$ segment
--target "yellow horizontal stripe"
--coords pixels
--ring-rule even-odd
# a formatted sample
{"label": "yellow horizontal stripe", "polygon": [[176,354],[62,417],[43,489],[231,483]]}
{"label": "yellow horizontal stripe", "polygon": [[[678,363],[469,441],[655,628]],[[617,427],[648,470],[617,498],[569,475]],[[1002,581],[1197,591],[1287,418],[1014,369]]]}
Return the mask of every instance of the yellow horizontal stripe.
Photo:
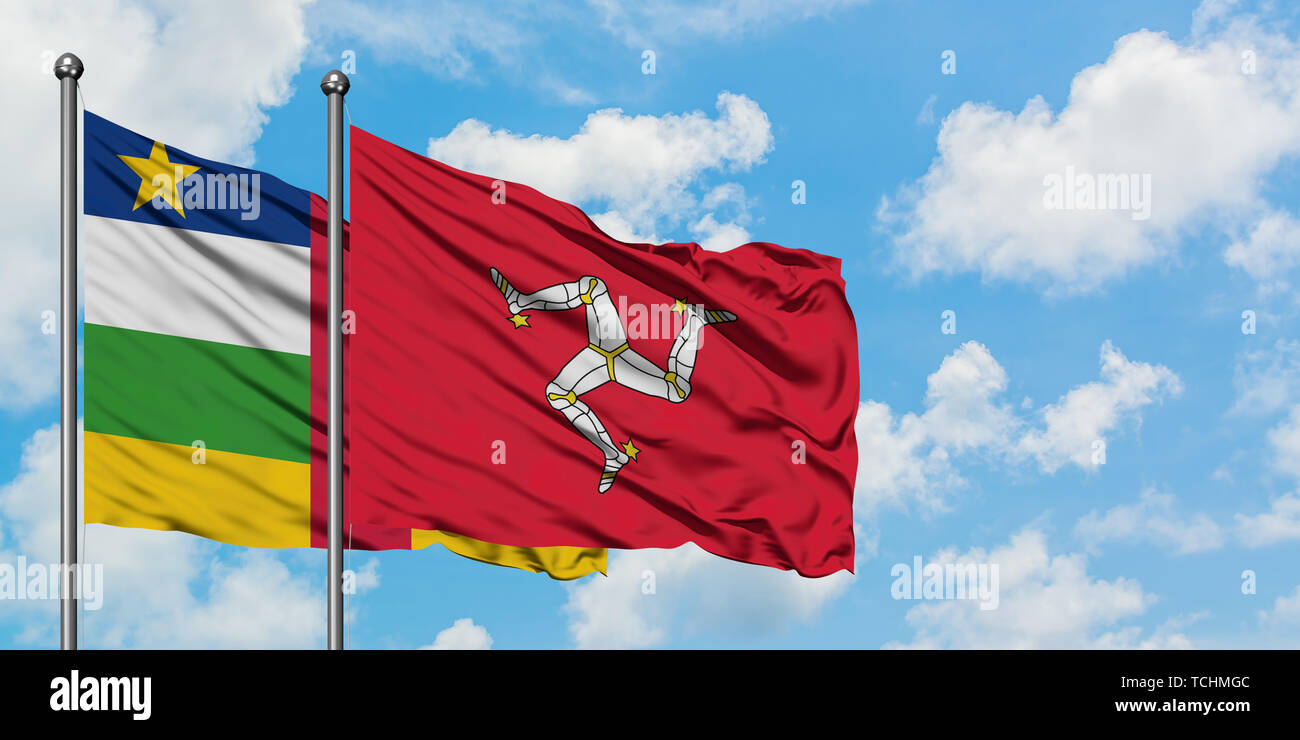
{"label": "yellow horizontal stripe", "polygon": [[209,449],[204,464],[196,464],[192,447],[101,433],[84,432],[84,522],[135,528],[182,531],[233,545],[269,548],[310,547],[310,465]]}
{"label": "yellow horizontal stripe", "polygon": [[[84,522],[134,528],[182,531],[221,542],[246,547],[283,548],[310,547],[310,465],[209,449],[202,464],[196,464],[192,447],[88,431],[83,435],[84,465]],[[436,543],[457,554],[477,561],[548,574],[559,580],[576,579],[595,572],[606,573],[606,550],[599,548],[561,547],[530,548],[494,544],[440,531],[411,530],[411,549],[422,549]]]}
{"label": "yellow horizontal stripe", "polygon": [[411,530],[411,549],[416,550],[435,544],[439,544],[456,554],[479,561],[536,572],[545,572],[553,578],[561,580],[572,580],[597,572],[604,574],[606,570],[607,550],[602,548],[589,548],[557,546],[532,548],[493,544],[446,532],[429,530]]}

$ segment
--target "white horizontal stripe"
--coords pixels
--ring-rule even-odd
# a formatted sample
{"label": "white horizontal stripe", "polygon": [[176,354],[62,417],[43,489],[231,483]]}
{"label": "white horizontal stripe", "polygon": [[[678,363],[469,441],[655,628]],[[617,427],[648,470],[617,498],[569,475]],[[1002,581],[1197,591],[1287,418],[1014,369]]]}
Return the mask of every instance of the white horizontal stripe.
{"label": "white horizontal stripe", "polygon": [[85,320],[90,323],[306,355],[310,353],[310,249],[302,247],[95,216],[83,216],[82,229],[85,260]]}

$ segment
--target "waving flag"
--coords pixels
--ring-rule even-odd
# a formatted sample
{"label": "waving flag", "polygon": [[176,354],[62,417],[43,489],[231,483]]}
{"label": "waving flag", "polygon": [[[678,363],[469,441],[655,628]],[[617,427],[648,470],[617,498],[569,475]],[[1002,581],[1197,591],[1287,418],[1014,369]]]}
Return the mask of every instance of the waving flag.
{"label": "waving flag", "polygon": [[[325,546],[326,503],[325,204],[319,197],[260,172],[198,158],[131,132],[87,111],[85,115],[85,183],[83,235],[85,262],[84,387],[84,517],[86,522],[187,532],[231,544],[269,548]],[[467,557],[572,578],[604,569],[604,550],[589,548],[538,549],[497,545],[447,533],[356,524],[344,539],[357,549],[415,549],[437,543]]]}
{"label": "waving flag", "polygon": [[622,548],[674,547],[690,541],[721,556],[820,576],[853,567],[852,491],[857,461],[853,422],[859,400],[856,333],[836,258],[767,244],[748,244],[724,253],[707,252],[692,244],[625,244],[604,235],[580,210],[523,186],[457,170],[351,128],[354,250],[350,271],[358,326],[351,357],[353,518],[387,526],[440,529],[527,544]]}

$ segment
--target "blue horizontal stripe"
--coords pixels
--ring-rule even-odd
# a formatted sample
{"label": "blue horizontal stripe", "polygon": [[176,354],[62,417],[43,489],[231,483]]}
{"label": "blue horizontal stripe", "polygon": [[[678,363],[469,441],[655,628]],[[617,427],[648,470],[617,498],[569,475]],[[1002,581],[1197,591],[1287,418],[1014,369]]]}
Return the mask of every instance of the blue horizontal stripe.
{"label": "blue horizontal stripe", "polygon": [[[84,115],[84,209],[86,214],[300,246],[310,247],[310,193],[265,173],[196,157],[167,145],[166,154],[170,162],[201,168],[181,182],[182,190],[201,188],[204,198],[201,207],[186,207],[184,193],[181,200],[184,216],[165,204],[159,206],[152,200],[135,207],[142,180],[119,156],[148,158],[155,142],[87,111]],[[234,196],[242,195],[246,203],[254,197],[252,176],[257,174],[256,208],[241,207],[238,197],[231,197],[231,186],[210,176],[245,175],[237,180]],[[219,191],[226,196],[224,204],[213,196]]]}

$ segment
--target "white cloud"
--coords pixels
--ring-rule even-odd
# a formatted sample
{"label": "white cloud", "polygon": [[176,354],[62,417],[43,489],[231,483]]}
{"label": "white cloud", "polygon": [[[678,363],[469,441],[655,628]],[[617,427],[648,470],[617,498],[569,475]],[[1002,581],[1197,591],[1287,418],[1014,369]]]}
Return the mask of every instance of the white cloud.
{"label": "white cloud", "polygon": [[314,9],[310,17],[313,39],[331,46],[359,41],[366,46],[356,62],[359,73],[373,61],[379,64],[403,63],[419,65],[440,76],[458,79],[473,77],[479,58],[495,64],[511,63],[532,40],[520,15],[540,11],[529,4],[485,4],[440,0],[415,2],[365,3],[348,0],[325,0]]}
{"label": "white cloud", "polygon": [[968,341],[943,360],[938,370],[927,378],[925,419],[929,436],[937,445],[955,452],[998,444],[1012,432],[1016,423],[1009,408],[992,400],[1006,389],[1008,380],[1006,372],[984,345]]}
{"label": "white cloud", "polygon": [[359,594],[374,590],[380,586],[379,559],[371,555],[360,568],[353,570],[355,591]]}
{"label": "white cloud", "polygon": [[[717,186],[704,195],[699,206],[708,212],[689,226],[690,233],[703,248],[714,251],[725,251],[753,240],[746,227],[750,221],[749,204],[743,186],[733,182]],[[718,213],[731,212],[730,220],[719,221]]]}
{"label": "white cloud", "polygon": [[[698,38],[735,38],[816,17],[868,0],[805,0],[796,4],[759,0],[733,0],[629,2],[622,0],[598,0],[569,4],[524,0],[490,5],[462,0],[388,0],[384,2],[348,0],[319,0],[309,19],[311,35],[318,47],[314,62],[339,66],[343,61],[339,50],[350,46],[359,75],[373,63],[415,65],[446,79],[479,81],[494,69],[507,72],[503,79],[512,83],[523,82],[546,100],[571,105],[590,105],[598,101],[598,94],[570,81],[548,63],[547,37],[539,28],[562,29],[576,43],[593,43],[586,34],[608,35],[640,52],[649,44],[661,50]],[[629,70],[636,70],[642,60],[635,55],[624,58]],[[569,69],[562,73],[590,76],[590,71]]]}
{"label": "white cloud", "polygon": [[1028,649],[1116,648],[1190,646],[1186,638],[1174,629],[1158,630],[1144,641],[1140,630],[1120,625],[1123,620],[1143,614],[1156,598],[1145,592],[1137,581],[1121,577],[1108,582],[1087,573],[1087,557],[1081,553],[1050,555],[1043,532],[1029,528],[1015,535],[1005,544],[989,550],[976,547],[961,556],[954,550],[939,553],[928,562],[999,565],[999,601],[997,609],[983,610],[977,600],[923,601],[907,611],[906,622],[916,632],[911,642],[887,644],[892,648]]}
{"label": "white cloud", "polygon": [[1113,541],[1137,542],[1142,541],[1166,548],[1179,555],[1219,549],[1225,543],[1221,527],[1202,512],[1192,516],[1181,516],[1176,511],[1175,496],[1149,488],[1142,491],[1137,503],[1114,506],[1101,516],[1095,509],[1075,523],[1075,535],[1083,541],[1090,552],[1095,552],[1101,544]]}
{"label": "white cloud", "polygon": [[1300,402],[1300,340],[1278,339],[1272,349],[1243,352],[1239,355],[1235,364],[1233,383],[1236,393],[1236,399],[1229,413],[1254,414],[1270,414],[1280,410],[1293,403]]}
{"label": "white cloud", "polygon": [[473,620],[469,618],[456,619],[453,625],[439,632],[433,643],[420,648],[430,650],[487,650],[491,648],[494,640],[483,626],[474,624]]}
{"label": "white cloud", "polygon": [[[1066,106],[1055,113],[1041,97],[1031,98],[1019,113],[969,101],[945,118],[937,140],[938,156],[923,176],[880,204],[878,217],[895,235],[895,265],[914,275],[976,271],[987,279],[1026,282],[1056,294],[1089,291],[1143,266],[1176,260],[1180,238],[1199,229],[1255,222],[1268,208],[1261,195],[1265,177],[1300,148],[1300,46],[1293,39],[1266,33],[1249,18],[1226,19],[1202,13],[1200,34],[1182,45],[1159,33],[1143,30],[1119,38],[1109,58],[1076,74]],[[1150,174],[1150,219],[1136,221],[1128,210],[1069,210],[1045,208],[1045,177],[1065,174],[1067,166],[1080,174]],[[1265,227],[1256,244],[1229,249],[1229,260],[1253,271],[1294,257],[1272,238],[1285,229]],[[1243,73],[1243,49],[1256,54],[1255,74]],[[1233,111],[1252,111],[1244,118]]]}
{"label": "white cloud", "polygon": [[997,402],[996,397],[1006,389],[1007,374],[985,346],[973,341],[964,343],[942,361],[939,368],[927,377],[924,412],[903,414],[896,421],[888,405],[870,400],[861,404],[855,426],[859,449],[858,476],[855,491],[855,509],[867,520],[877,509],[888,506],[905,506],[913,500],[928,514],[946,510],[945,492],[965,483],[952,466],[953,456],[982,447],[1005,449],[1018,423],[1009,407]]}
{"label": "white cloud", "polygon": [[6,258],[0,281],[0,355],[0,408],[21,408],[46,399],[56,393],[58,337],[41,333],[41,312],[58,308],[58,198],[58,122],[57,87],[51,70],[57,54],[74,50],[87,65],[81,88],[89,110],[199,155],[248,163],[270,107],[284,103],[307,44],[303,8],[308,1],[272,3],[249,0],[187,6],[114,0],[90,4],[18,3],[5,8],[5,43],[0,52],[6,71],[7,97],[28,103],[11,107],[6,114],[6,135],[0,139],[0,156],[11,171],[24,173],[0,182],[0,213],[6,226],[0,244]]}
{"label": "white cloud", "polygon": [[[1300,539],[1300,492],[1291,492],[1271,500],[1270,509],[1254,515],[1239,514],[1235,515],[1237,537],[1245,547],[1257,548]],[[1300,478],[1300,404],[1294,404],[1287,416],[1266,433],[1271,455],[1271,467],[1279,474],[1289,477]]]}
{"label": "white cloud", "polygon": [[715,251],[725,251],[735,247],[752,241],[749,232],[743,227],[733,222],[719,223],[713,213],[708,213],[691,225],[690,230],[698,243],[705,249]]}
{"label": "white cloud", "polygon": [[1291,540],[1300,540],[1300,494],[1292,493],[1273,499],[1269,511],[1254,515],[1236,514],[1237,536],[1245,546],[1253,548],[1263,547]]}
{"label": "white cloud", "polygon": [[1197,647],[1183,631],[1185,627],[1210,615],[1208,611],[1194,613],[1172,617],[1156,627],[1149,636],[1143,637],[1143,628],[1136,626],[1124,627],[1102,635],[1092,646],[1098,649],[1133,650],[1189,650]]}
{"label": "white cloud", "polygon": [[[1079,386],[1036,414],[1001,400],[1007,389],[1009,376],[984,345],[969,341],[952,352],[928,378],[923,411],[895,418],[887,404],[868,400],[860,405],[855,425],[859,449],[858,477],[855,486],[856,533],[867,557],[878,534],[872,520],[881,508],[916,505],[926,514],[947,509],[946,494],[964,483],[953,463],[958,456],[978,455],[1012,464],[1033,462],[1048,474],[1069,463],[1091,471],[1091,440],[1115,432],[1125,420],[1137,418],[1141,407],[1177,392],[1178,378],[1165,367],[1129,361],[1108,342],[1101,347],[1101,380]],[[653,647],[695,635],[769,634],[812,619],[853,581],[846,573],[822,579],[803,579],[796,574],[727,561],[690,545],[671,550],[645,550],[611,553],[608,578],[587,580],[571,588],[567,609],[574,642],[580,647],[611,648]],[[1141,613],[1146,598],[1135,583],[1094,581],[1080,575],[1084,555],[1059,557],[1034,570],[1022,562],[1044,548],[1040,533],[1030,533],[999,553],[1039,583],[1020,590],[1016,618],[1025,622],[1025,639],[1050,645],[1104,622],[1108,607],[1117,617],[1136,603]],[[1055,610],[1054,600],[1082,583],[1087,594],[1110,600],[1110,607],[1078,606],[1062,625],[1029,624],[1034,609]],[[1143,639],[1131,629],[1096,636],[1096,641],[1116,646],[1160,644],[1163,632]],[[1078,423],[1089,433],[1082,456],[1074,454],[1075,437],[1061,427]],[[1015,625],[997,639],[1011,640]],[[934,642],[943,636],[928,635],[920,642]],[[642,591],[648,582],[654,585],[653,595]],[[1179,645],[1177,634],[1163,644]]]}
{"label": "white cloud", "polygon": [[1093,441],[1106,439],[1130,420],[1140,420],[1140,408],[1181,392],[1179,377],[1165,366],[1130,361],[1107,340],[1100,350],[1101,379],[1072,388],[1057,402],[1034,412],[1031,404],[1011,404],[1000,400],[1008,385],[1008,375],[984,345],[971,341],[960,346],[928,377],[923,413],[907,413],[896,419],[887,405],[869,400],[860,406],[856,424],[860,455],[855,505],[865,518],[881,506],[900,506],[914,500],[924,511],[937,512],[946,509],[945,493],[964,483],[952,464],[955,457],[977,453],[1012,465],[1033,460],[1041,472],[1051,474],[1068,464],[1093,471]]}
{"label": "white cloud", "polygon": [[644,233],[631,223],[619,212],[612,210],[597,214],[589,214],[591,218],[601,230],[613,238],[624,242],[633,243],[660,244],[664,241],[652,230],[648,233]]}
{"label": "white cloud", "polygon": [[1288,596],[1281,596],[1276,599],[1272,608],[1259,613],[1260,620],[1265,626],[1278,627],[1293,627],[1300,626],[1300,586],[1297,586],[1294,592]]}
{"label": "white cloud", "polygon": [[1224,257],[1227,264],[1241,269],[1258,283],[1262,292],[1267,295],[1287,291],[1290,287],[1287,275],[1300,264],[1300,222],[1286,212],[1271,212],[1262,217],[1243,239],[1236,240],[1225,250]]}
{"label": "white cloud", "polygon": [[427,155],[456,167],[525,184],[556,198],[606,212],[594,218],[617,237],[642,242],[640,235],[657,233],[657,227],[675,228],[693,212],[692,232],[718,246],[745,235],[742,221],[721,225],[711,214],[732,200],[737,185],[699,195],[705,174],[746,171],[763,162],[773,143],[770,120],[757,103],[745,96],[724,92],[717,97],[718,116],[712,119],[702,111],[679,114],[629,116],[617,108],[599,110],[589,116],[577,132],[568,138],[518,134],[472,119],[463,121],[444,137],[430,139]]}
{"label": "white cloud", "polygon": [[1051,474],[1069,461],[1083,468],[1092,467],[1093,443],[1098,440],[1104,441],[1108,433],[1120,426],[1123,415],[1136,415],[1142,407],[1180,394],[1182,389],[1178,376],[1165,366],[1129,361],[1108,339],[1101,348],[1101,379],[1072,389],[1056,403],[1045,407],[1042,412],[1046,425],[1044,429],[1029,432],[1019,441],[1017,448],[1020,453],[1033,457],[1044,471]]}
{"label": "white cloud", "polygon": [[[324,641],[324,592],[318,578],[293,572],[274,554],[251,550],[227,560],[218,557],[216,544],[182,533],[86,525],[81,562],[103,565],[102,609],[84,612],[83,623],[88,647],[209,648],[318,648]],[[24,444],[19,473],[0,489],[0,562],[15,563],[20,555],[30,563],[53,564],[59,562],[58,505],[58,425],[39,430]],[[0,618],[19,627],[23,638],[38,644],[57,642],[57,610],[55,601],[8,601]],[[377,582],[377,573],[366,577]]]}
{"label": "white cloud", "polygon": [[208,573],[211,583],[205,599],[191,598],[149,617],[142,615],[134,627],[134,644],[142,646],[167,645],[210,648],[320,648],[325,642],[325,621],[322,608],[323,590],[314,587],[314,579],[291,572],[285,564],[266,551],[245,550],[230,562],[212,561]]}
{"label": "white cloud", "polygon": [[649,43],[674,44],[688,38],[732,38],[769,29],[777,24],[795,22],[828,15],[843,8],[864,4],[868,0],[803,0],[797,4],[778,0],[637,0],[589,0],[589,4],[598,11],[607,30],[631,45],[640,45]]}
{"label": "white cloud", "polygon": [[607,578],[590,578],[569,587],[569,600],[565,606],[574,643],[581,648],[647,648],[673,640],[703,634],[714,638],[768,634],[785,630],[792,624],[807,623],[817,616],[825,605],[845,591],[855,578],[845,571],[817,579],[804,578],[797,573],[736,562],[712,555],[692,544],[669,550],[648,549],[610,552]]}
{"label": "white cloud", "polygon": [[921,125],[931,125],[935,123],[935,115],[934,111],[938,98],[936,94],[930,94],[927,98],[917,116],[916,122]]}
{"label": "white cloud", "polygon": [[1267,438],[1273,453],[1273,466],[1278,472],[1300,478],[1300,403],[1291,408],[1288,417],[1268,431]]}
{"label": "white cloud", "polygon": [[396,65],[419,67],[437,77],[472,83],[485,83],[487,79],[528,88],[545,102],[588,107],[599,100],[595,93],[569,80],[549,64],[545,33],[538,30],[542,24],[571,32],[575,25],[590,26],[591,17],[580,8],[531,0],[491,4],[461,0],[390,0],[386,2],[347,0],[320,0],[308,18],[315,50],[313,62],[342,68],[365,83],[367,70]]}
{"label": "white cloud", "polygon": [[855,508],[862,517],[868,517],[879,508],[905,508],[909,501],[915,501],[923,511],[936,512],[945,510],[944,492],[960,486],[963,481],[951,467],[946,449],[931,443],[928,427],[922,416],[909,413],[895,421],[889,405],[873,401],[866,401],[860,405],[855,422],[855,431],[859,452],[859,462],[855,490]]}
{"label": "white cloud", "polygon": [[550,73],[540,76],[538,83],[542,89],[550,95],[569,105],[591,106],[597,102],[597,98],[594,92],[565,81]]}

